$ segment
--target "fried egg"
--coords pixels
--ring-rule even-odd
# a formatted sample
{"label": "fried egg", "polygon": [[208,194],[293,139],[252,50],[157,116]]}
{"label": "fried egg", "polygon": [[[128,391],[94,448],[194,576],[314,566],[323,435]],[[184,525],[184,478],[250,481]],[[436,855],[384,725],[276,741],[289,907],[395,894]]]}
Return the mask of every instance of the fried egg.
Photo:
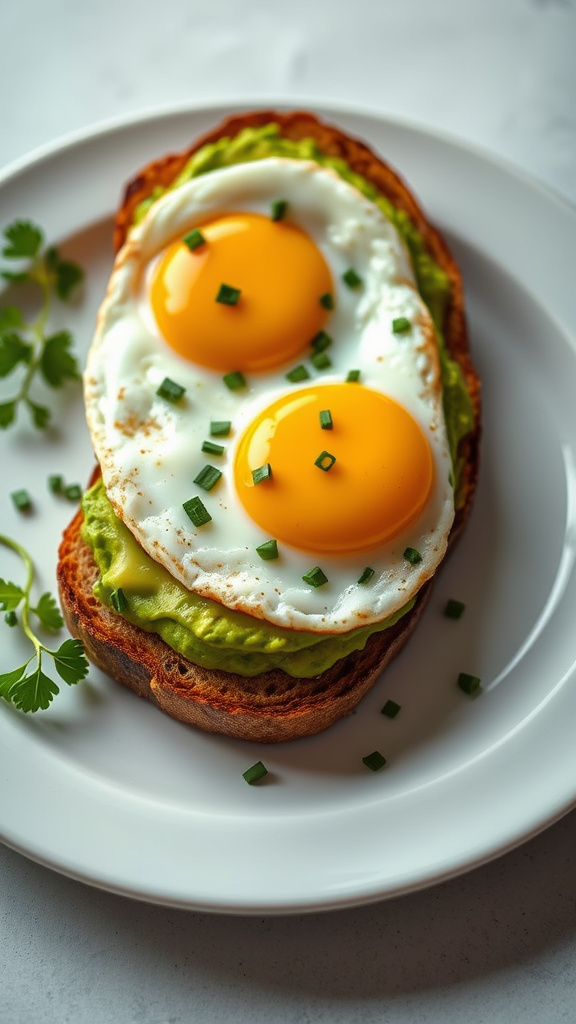
{"label": "fried egg", "polygon": [[409,258],[397,231],[377,207],[332,171],[309,161],[270,158],[217,170],[187,182],[159,198],[129,236],[117,258],[101,310],[85,376],[87,418],[108,498],[144,550],[187,588],[228,607],[285,627],[334,634],[382,620],[404,607],[436,569],[445,552],[454,514],[451,461],[443,413],[440,365],[433,324],[416,286]]}

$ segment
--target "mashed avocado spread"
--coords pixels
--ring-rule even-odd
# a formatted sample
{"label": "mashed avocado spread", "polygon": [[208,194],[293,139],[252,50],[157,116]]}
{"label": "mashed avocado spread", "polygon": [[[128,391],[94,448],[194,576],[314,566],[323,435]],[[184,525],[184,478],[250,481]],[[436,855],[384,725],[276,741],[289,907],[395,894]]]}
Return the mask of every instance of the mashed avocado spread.
{"label": "mashed avocado spread", "polygon": [[[220,669],[250,677],[277,667],[296,677],[308,678],[317,675],[351,652],[363,649],[370,635],[392,625],[413,606],[413,601],[386,621],[320,639],[317,633],[284,629],[258,620],[190,592],[144,552],[114,512],[99,481],[83,498],[84,538],[91,547],[101,575],[94,588],[97,598],[109,606],[113,592],[121,589],[128,603],[122,614],[141,629],[159,634],[173,649],[193,662],[208,669]],[[459,503],[457,453],[459,440],[473,428],[473,409],[459,366],[447,354],[442,335],[443,316],[450,293],[450,280],[425,249],[423,239],[404,211],[398,210],[367,181],[342,160],[324,155],[312,139],[294,141],[282,137],[278,124],[270,124],[260,128],[245,128],[234,139],[224,138],[201,148],[193,155],[171,188],[215,169],[274,156],[312,160],[331,169],[377,205],[397,229],[409,250],[420,294],[429,309],[435,327],[442,370],[445,419],[454,469],[457,508]],[[165,190],[159,187],[137,207],[136,220],[140,220]]]}

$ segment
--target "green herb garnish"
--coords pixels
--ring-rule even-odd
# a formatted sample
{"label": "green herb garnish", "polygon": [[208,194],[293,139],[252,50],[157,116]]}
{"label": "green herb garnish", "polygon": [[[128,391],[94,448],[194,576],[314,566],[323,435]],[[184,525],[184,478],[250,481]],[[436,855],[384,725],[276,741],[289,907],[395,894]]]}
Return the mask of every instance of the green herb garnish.
{"label": "green herb garnish", "polygon": [[319,412],[319,417],[320,425],[321,429],[326,429],[330,430],[333,429],[333,423],[330,411],[328,410],[323,410]]}
{"label": "green herb garnish", "polygon": [[21,545],[5,536],[0,536],[0,543],[15,552],[25,564],[26,578],[24,588],[0,578],[0,609],[6,611],[8,625],[14,625],[19,611],[21,628],[33,647],[33,652],[26,662],[13,671],[0,675],[0,696],[24,712],[31,712],[47,708],[59,690],[59,685],[42,671],[43,654],[52,657],[58,675],[69,685],[77,684],[88,674],[88,664],[82,643],[75,639],[67,639],[54,651],[43,644],[33,631],[30,620],[31,614],[35,615],[44,628],[51,631],[59,630],[64,624],[60,610],[55,599],[49,592],[43,593],[35,607],[31,603],[31,594],[34,578],[34,570],[31,557]]}
{"label": "green herb garnish", "polygon": [[63,476],[60,474],[51,474],[48,478],[48,486],[50,491],[54,494],[58,495],[63,494],[65,485]]}
{"label": "green herb garnish", "polygon": [[256,551],[263,560],[273,560],[278,558],[278,550],[277,541],[274,539],[270,539],[256,547]]}
{"label": "green herb garnish", "polygon": [[320,567],[316,566],[302,576],[303,581],[315,588],[319,588],[328,582],[328,579]]}
{"label": "green herb garnish", "polygon": [[378,751],[373,751],[372,753],[362,758],[362,762],[372,771],[374,772],[378,771],[386,765],[386,758]]}
{"label": "green herb garnish", "polygon": [[325,293],[319,297],[319,302],[322,307],[327,310],[334,310],[334,299],[332,294],[328,292],[329,293]]}
{"label": "green herb garnish", "polygon": [[385,704],[381,710],[381,714],[391,719],[395,718],[401,709],[401,706],[392,700],[387,700]]}
{"label": "green herb garnish", "polygon": [[230,435],[231,425],[231,421],[210,421],[210,435],[213,436],[224,437]]}
{"label": "green herb garnish", "polygon": [[201,451],[204,453],[219,456],[223,455],[225,452],[225,446],[206,440],[202,442]]}
{"label": "green herb garnish", "polygon": [[365,567],[361,575],[357,581],[358,584],[364,584],[368,582],[375,574],[375,570],[371,567]]}
{"label": "green herb garnish", "polygon": [[277,222],[283,219],[288,208],[288,204],[286,200],[277,200],[272,203],[271,208],[271,221]]}
{"label": "green herb garnish", "polygon": [[408,547],[403,551],[403,556],[411,565],[415,565],[422,561],[422,556],[420,552],[414,548]]}
{"label": "green herb garnish", "polygon": [[224,375],[223,380],[227,388],[232,391],[240,390],[246,386],[246,381],[243,374],[239,371],[234,371]]}
{"label": "green herb garnish", "polygon": [[241,290],[232,286],[222,283],[216,296],[216,302],[229,306],[236,306],[240,300]]}
{"label": "green herb garnish", "polygon": [[346,382],[359,382],[361,370],[357,369],[349,370],[346,378]]}
{"label": "green herb garnish", "polygon": [[333,343],[332,337],[324,331],[322,329],[313,337],[310,343],[315,353],[323,352],[326,349]]}
{"label": "green herb garnish", "polygon": [[311,361],[316,369],[321,370],[327,369],[333,365],[326,351],[321,351],[319,352],[314,352],[311,357]]}
{"label": "green herb garnish", "polygon": [[222,475],[220,470],[210,465],[205,465],[195,477],[193,482],[197,484],[207,491],[211,490],[220,479]]}
{"label": "green herb garnish", "polygon": [[467,695],[472,695],[480,690],[481,686],[481,682],[480,678],[471,674],[461,672],[458,676],[457,684]]}
{"label": "green herb garnish", "polygon": [[158,396],[173,404],[177,403],[182,397],[186,391],[185,387],[167,377],[166,376],[155,392]]}
{"label": "green herb garnish", "polygon": [[70,501],[77,501],[81,499],[82,495],[82,487],[78,484],[67,484],[64,489],[64,494],[66,498]]}
{"label": "green herb garnish", "polygon": [[0,276],[15,286],[27,282],[39,286],[42,299],[40,311],[35,319],[27,320],[22,309],[16,306],[7,306],[0,310],[0,377],[7,377],[19,368],[23,370],[19,388],[13,398],[0,404],[0,428],[8,429],[15,421],[19,406],[23,405],[27,408],[34,426],[40,430],[47,427],[51,414],[48,408],[35,402],[31,396],[32,386],[38,375],[52,388],[61,388],[68,380],[80,380],[80,374],[77,359],[70,350],[73,339],[69,331],[61,330],[53,334],[47,332],[53,296],[66,303],[83,277],[83,270],[74,262],[62,259],[54,246],[43,250],[44,237],[41,229],[28,221],[16,221],[4,230],[5,245],[1,254],[8,260],[27,261],[16,271],[3,270]]}
{"label": "green herb garnish", "polygon": [[272,470],[270,464],[266,463],[252,471],[253,483],[256,485],[261,483],[266,480],[271,479],[272,475]]}
{"label": "green herb garnish", "polygon": [[247,783],[251,785],[259,781],[268,774],[267,769],[261,761],[258,761],[244,772],[243,771],[242,776]]}
{"label": "green herb garnish", "polygon": [[31,510],[32,506],[32,501],[28,491],[25,489],[20,489],[11,493],[11,497],[14,505],[18,511],[26,512]]}
{"label": "green herb garnish", "polygon": [[405,333],[411,329],[411,323],[409,319],[403,316],[392,319],[392,331],[395,333]]}
{"label": "green herb garnish", "polygon": [[460,619],[465,609],[465,605],[463,602],[453,599],[449,599],[446,604],[444,611],[444,615],[449,618],[455,620]]}
{"label": "green herb garnish", "polygon": [[116,612],[121,613],[125,611],[128,607],[128,602],[123,590],[120,587],[111,592],[110,599],[112,606]]}
{"label": "green herb garnish", "polygon": [[336,461],[336,457],[332,454],[325,450],[320,453],[320,455],[315,459],[314,463],[317,467],[326,472],[332,468]]}
{"label": "green herb garnish", "polygon": [[342,276],[342,279],[347,286],[351,289],[355,289],[359,288],[362,284],[362,279],[353,268],[349,268]]}
{"label": "green herb garnish", "polygon": [[211,521],[212,517],[207,510],[199,496],[196,496],[183,503],[183,508],[189,518],[196,527],[201,527]]}
{"label": "green herb garnish", "polygon": [[285,374],[287,380],[294,383],[309,379],[310,375],[308,369],[302,364],[300,364]]}
{"label": "green herb garnish", "polygon": [[182,240],[189,250],[193,251],[206,244],[206,239],[199,229],[194,229],[184,236]]}

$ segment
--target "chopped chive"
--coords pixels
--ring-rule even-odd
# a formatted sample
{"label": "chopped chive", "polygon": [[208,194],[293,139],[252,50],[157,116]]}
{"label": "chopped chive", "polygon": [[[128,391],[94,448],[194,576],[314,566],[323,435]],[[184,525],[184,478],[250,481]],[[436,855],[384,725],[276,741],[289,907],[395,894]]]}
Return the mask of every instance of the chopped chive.
{"label": "chopped chive", "polygon": [[391,719],[395,718],[401,709],[401,706],[392,700],[387,700],[385,704],[381,710],[381,714]]}
{"label": "chopped chive", "polygon": [[351,267],[342,275],[342,279],[347,286],[351,289],[356,289],[362,285],[362,279],[352,267]]}
{"label": "chopped chive", "polygon": [[331,293],[327,292],[319,297],[319,302],[321,306],[325,309],[329,310],[333,310],[334,306],[334,299]]}
{"label": "chopped chive", "polygon": [[230,391],[240,390],[246,386],[246,381],[243,374],[239,371],[236,371],[225,374],[223,377],[223,381]]}
{"label": "chopped chive", "polygon": [[194,482],[207,491],[211,490],[219,480],[221,478],[222,474],[220,470],[210,465],[205,465],[194,479]]}
{"label": "chopped chive", "polygon": [[277,542],[275,539],[271,539],[256,547],[256,551],[263,560],[273,560],[278,558],[278,549]]}
{"label": "chopped chive", "polygon": [[48,486],[50,491],[55,494],[62,494],[64,490],[64,477],[60,474],[53,474],[48,477]]}
{"label": "chopped chive", "polygon": [[155,393],[160,397],[174,404],[180,400],[184,394],[186,389],[166,376]]}
{"label": "chopped chive", "polygon": [[326,369],[332,366],[332,363],[328,354],[324,351],[322,351],[313,353],[311,357],[311,361],[316,369],[321,370]]}
{"label": "chopped chive", "polygon": [[364,584],[368,582],[375,574],[375,570],[371,567],[365,567],[361,575],[357,581],[358,584]]}
{"label": "chopped chive", "polygon": [[128,602],[126,596],[121,588],[117,588],[111,592],[110,599],[112,606],[116,612],[121,613],[125,611],[128,607]]}
{"label": "chopped chive", "polygon": [[201,450],[204,453],[219,456],[223,455],[225,451],[225,446],[217,444],[208,440],[206,440],[202,443]]}
{"label": "chopped chive", "polygon": [[466,694],[471,695],[478,691],[481,687],[481,681],[479,677],[466,673],[460,673],[458,676],[457,684]]}
{"label": "chopped chive", "polygon": [[183,508],[189,518],[196,527],[200,527],[211,521],[212,517],[207,510],[200,498],[196,496],[183,503]]}
{"label": "chopped chive", "polygon": [[64,494],[66,498],[70,501],[78,501],[82,496],[82,487],[78,484],[70,484],[65,486],[64,490]]}
{"label": "chopped chive", "polygon": [[393,319],[392,324],[392,331],[395,333],[404,333],[411,329],[411,323],[409,319],[405,317],[401,316]]}
{"label": "chopped chive", "polygon": [[326,472],[332,468],[336,461],[336,457],[332,454],[325,450],[324,449],[315,460],[314,463],[317,467]]}
{"label": "chopped chive", "polygon": [[333,423],[331,415],[330,410],[323,410],[319,412],[320,428],[328,430],[333,429]]}
{"label": "chopped chive", "polygon": [[373,751],[372,753],[362,758],[362,761],[371,771],[376,772],[385,766],[386,762],[386,758],[378,751]]}
{"label": "chopped chive", "polygon": [[241,775],[250,786],[259,781],[268,774],[267,770],[262,761],[258,761],[244,772]]}
{"label": "chopped chive", "polygon": [[316,566],[302,576],[303,581],[315,588],[319,588],[328,582],[328,579],[320,567]]}
{"label": "chopped chive", "polygon": [[13,627],[17,625],[18,621],[15,610],[8,610],[4,616],[4,620],[8,626]]}
{"label": "chopped chive", "polygon": [[206,239],[199,229],[194,229],[182,238],[183,242],[191,252],[206,244]]}
{"label": "chopped chive", "polygon": [[11,493],[12,500],[15,507],[20,511],[29,511],[32,507],[32,502],[29,493],[26,489],[20,489]]}
{"label": "chopped chive", "polygon": [[422,556],[419,551],[411,547],[407,547],[403,552],[403,556],[410,564],[415,565],[422,561]]}
{"label": "chopped chive", "polygon": [[273,201],[271,208],[271,220],[275,222],[282,220],[284,217],[288,207],[287,201],[282,199]]}
{"label": "chopped chive", "polygon": [[444,615],[449,618],[455,620],[460,619],[465,609],[465,605],[464,603],[454,599],[449,599],[446,604],[444,611]]}
{"label": "chopped chive", "polygon": [[329,334],[322,330],[313,337],[310,343],[315,353],[321,352],[328,348],[332,344],[333,340]]}
{"label": "chopped chive", "polygon": [[302,363],[285,374],[287,380],[294,383],[309,379],[310,375],[306,367]]}
{"label": "chopped chive", "polygon": [[272,472],[270,464],[268,463],[263,465],[252,471],[253,484],[258,484],[272,477]]}
{"label": "chopped chive", "polygon": [[353,369],[349,370],[346,378],[346,382],[358,382],[360,378],[360,369]]}
{"label": "chopped chive", "polygon": [[213,436],[224,437],[229,435],[231,427],[231,421],[210,421],[210,435]]}
{"label": "chopped chive", "polygon": [[216,296],[216,302],[229,306],[236,306],[240,298],[241,290],[232,286],[222,283]]}

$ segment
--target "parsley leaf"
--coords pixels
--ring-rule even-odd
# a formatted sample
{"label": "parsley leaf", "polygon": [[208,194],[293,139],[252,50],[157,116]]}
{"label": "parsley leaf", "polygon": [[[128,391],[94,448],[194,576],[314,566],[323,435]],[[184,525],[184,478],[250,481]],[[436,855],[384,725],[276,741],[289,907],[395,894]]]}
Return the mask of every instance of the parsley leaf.
{"label": "parsley leaf", "polygon": [[0,309],[0,378],[9,376],[18,368],[26,367],[20,378],[20,387],[11,400],[0,405],[0,429],[6,429],[15,422],[19,406],[23,404],[28,409],[34,426],[39,429],[45,429],[50,419],[50,411],[33,400],[31,393],[32,386],[39,373],[52,388],[62,387],[66,382],[79,380],[80,376],[77,360],[71,350],[73,340],[69,331],[62,330],[50,335],[47,330],[53,295],[62,301],[68,301],[84,276],[82,268],[75,262],[62,258],[56,246],[42,250],[44,238],[42,229],[29,221],[17,220],[4,230],[5,245],[2,251],[4,258],[29,261],[27,266],[14,270],[1,270],[0,275],[15,285],[27,281],[38,285],[42,295],[41,307],[35,319],[27,321],[21,309],[13,305]]}
{"label": "parsley leaf", "polygon": [[4,236],[8,244],[3,248],[3,257],[8,258],[36,258],[43,241],[43,233],[37,226],[28,221],[18,220],[4,230]]}
{"label": "parsley leaf", "polygon": [[[11,703],[24,712],[34,712],[48,707],[59,690],[58,684],[45,673],[42,666],[44,655],[52,658],[58,675],[69,685],[74,685],[86,677],[89,668],[82,643],[75,639],[67,639],[55,650],[48,649],[33,631],[30,622],[30,613],[35,614],[45,628],[57,630],[64,624],[60,610],[54,597],[48,591],[42,594],[36,607],[32,607],[30,599],[34,576],[33,564],[29,554],[19,543],[0,534],[0,544],[9,548],[21,557],[26,569],[26,585],[22,588],[9,581],[0,578],[0,607],[10,615],[9,625],[18,622],[33,648],[33,652],[27,662],[15,670],[0,675],[0,697]],[[15,615],[18,608],[19,618]]]}
{"label": "parsley leaf", "polygon": [[67,380],[80,378],[79,369],[76,357],[69,352],[72,342],[72,335],[67,331],[61,331],[45,339],[44,347],[40,361],[40,369],[45,380],[52,388],[60,387]]}

